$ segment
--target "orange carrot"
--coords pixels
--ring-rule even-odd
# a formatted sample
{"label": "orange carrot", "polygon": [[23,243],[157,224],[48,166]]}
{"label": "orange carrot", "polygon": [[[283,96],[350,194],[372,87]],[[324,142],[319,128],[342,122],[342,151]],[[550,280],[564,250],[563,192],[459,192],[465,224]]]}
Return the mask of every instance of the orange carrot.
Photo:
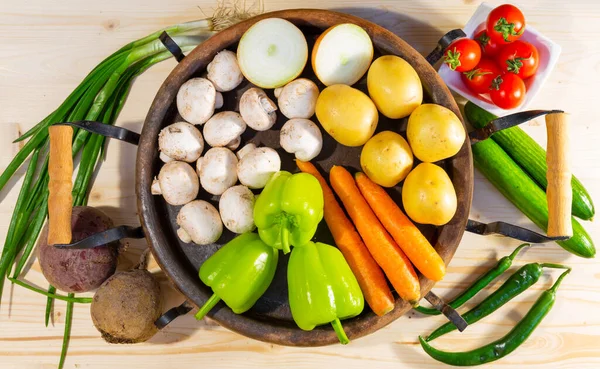
{"label": "orange carrot", "polygon": [[394,309],[394,298],[387,283],[384,273],[375,261],[361,238],[337,201],[333,192],[325,180],[312,163],[296,160],[297,165],[301,171],[315,176],[321,185],[324,197],[324,217],[336,243],[357,279],[363,293],[368,304],[375,314],[381,316]]}
{"label": "orange carrot", "polygon": [[439,281],[444,277],[446,268],[443,260],[435,250],[427,239],[421,232],[403,212],[384,189],[372,181],[363,173],[358,172],[355,176],[356,182],[360,191],[367,202],[385,228],[419,271],[426,277],[435,281]]}
{"label": "orange carrot", "polygon": [[415,271],[409,260],[382,225],[360,192],[351,174],[341,166],[334,166],[330,172],[330,181],[333,188],[340,199],[373,257],[383,270],[398,294],[405,300],[414,306],[418,304],[420,297],[420,285]]}

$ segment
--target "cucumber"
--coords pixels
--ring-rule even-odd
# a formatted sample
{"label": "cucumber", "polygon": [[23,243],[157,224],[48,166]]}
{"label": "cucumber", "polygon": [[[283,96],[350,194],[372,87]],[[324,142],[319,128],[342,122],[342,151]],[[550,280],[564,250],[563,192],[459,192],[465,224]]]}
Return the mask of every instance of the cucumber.
{"label": "cucumber", "polygon": [[[547,173],[546,152],[538,143],[519,127],[514,127],[494,133],[491,138],[519,165],[539,184],[545,192],[547,185],[546,171]],[[580,181],[574,175],[572,178],[572,214],[577,217],[584,220],[591,220],[595,214],[595,209],[591,197]],[[466,119],[472,124],[474,128],[481,128],[497,117],[476,105],[468,101],[464,108]]]}
{"label": "cucumber", "polygon": [[[472,150],[475,167],[509,200],[541,229],[547,230],[548,218],[548,209],[545,191],[493,140],[488,139],[472,145]],[[572,217],[573,236],[565,241],[556,242],[566,250],[576,255],[587,258],[593,258],[595,254],[595,247],[590,236],[576,219]]]}

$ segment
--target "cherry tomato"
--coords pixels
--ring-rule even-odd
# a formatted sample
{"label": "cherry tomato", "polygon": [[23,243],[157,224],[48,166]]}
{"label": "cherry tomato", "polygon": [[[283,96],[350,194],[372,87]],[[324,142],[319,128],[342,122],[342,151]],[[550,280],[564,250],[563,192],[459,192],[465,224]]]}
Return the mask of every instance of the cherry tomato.
{"label": "cherry tomato", "polygon": [[461,77],[466,86],[473,92],[477,94],[484,94],[490,92],[490,87],[493,81],[497,76],[503,74],[495,62],[489,59],[482,58],[478,65],[473,70],[461,73]]}
{"label": "cherry tomato", "polygon": [[522,79],[515,74],[510,73],[497,76],[492,82],[490,89],[490,97],[494,104],[503,109],[511,109],[519,106],[525,97],[526,89],[525,85]]}
{"label": "cherry tomato", "polygon": [[443,62],[447,64],[451,69],[460,72],[468,71],[476,67],[481,58],[481,49],[479,45],[476,41],[466,38],[461,38],[450,44],[443,56]]}
{"label": "cherry tomato", "polygon": [[488,16],[486,24],[487,33],[491,40],[501,45],[503,44],[507,44],[516,40],[521,36],[525,29],[525,19],[523,14],[517,7],[508,4],[504,4],[493,9]]}
{"label": "cherry tomato", "polygon": [[497,58],[498,65],[499,65],[503,72],[516,74],[523,79],[529,78],[535,74],[538,68],[539,62],[539,54],[535,46],[527,42],[521,40],[517,40],[503,48]]}
{"label": "cherry tomato", "polygon": [[483,55],[488,57],[492,57],[498,54],[501,48],[501,45],[499,45],[488,36],[487,31],[483,29],[475,35],[474,39],[479,43],[482,50]]}

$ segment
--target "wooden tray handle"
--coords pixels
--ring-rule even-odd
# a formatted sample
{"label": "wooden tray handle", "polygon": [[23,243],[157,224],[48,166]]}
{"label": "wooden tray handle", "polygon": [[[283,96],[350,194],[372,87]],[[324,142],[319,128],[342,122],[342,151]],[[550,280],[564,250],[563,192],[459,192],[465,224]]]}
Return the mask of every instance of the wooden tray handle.
{"label": "wooden tray handle", "polygon": [[72,178],[73,170],[72,147],[72,141],[73,131],[72,127],[63,125],[49,126],[50,145],[48,171],[49,173],[49,180],[48,187],[49,191],[48,206],[49,227],[48,238],[48,245],[61,244],[67,244],[71,243],[72,236],[71,227],[72,203]]}
{"label": "wooden tray handle", "polygon": [[547,173],[548,186],[546,191],[549,211],[548,218],[548,229],[547,233],[549,237],[568,236],[572,236],[571,210],[572,200],[570,157],[569,130],[570,116],[565,113],[554,113],[546,115],[547,139],[547,164],[548,168]]}

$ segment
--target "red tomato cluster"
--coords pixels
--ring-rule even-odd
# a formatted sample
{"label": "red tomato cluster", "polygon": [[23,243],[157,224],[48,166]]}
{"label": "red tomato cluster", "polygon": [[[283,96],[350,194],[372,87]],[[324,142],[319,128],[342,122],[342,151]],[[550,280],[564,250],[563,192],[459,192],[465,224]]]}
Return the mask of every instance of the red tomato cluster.
{"label": "red tomato cluster", "polygon": [[539,54],[535,46],[519,39],[525,29],[525,20],[523,14],[517,7],[508,4],[499,6],[491,11],[485,24],[485,28],[476,34],[473,40],[464,38],[454,41],[445,51],[443,60],[451,69],[461,73],[462,80],[471,91],[477,94],[489,93],[493,103],[502,109],[511,109],[519,106],[525,97],[526,89],[524,80],[535,76],[539,63]]}

